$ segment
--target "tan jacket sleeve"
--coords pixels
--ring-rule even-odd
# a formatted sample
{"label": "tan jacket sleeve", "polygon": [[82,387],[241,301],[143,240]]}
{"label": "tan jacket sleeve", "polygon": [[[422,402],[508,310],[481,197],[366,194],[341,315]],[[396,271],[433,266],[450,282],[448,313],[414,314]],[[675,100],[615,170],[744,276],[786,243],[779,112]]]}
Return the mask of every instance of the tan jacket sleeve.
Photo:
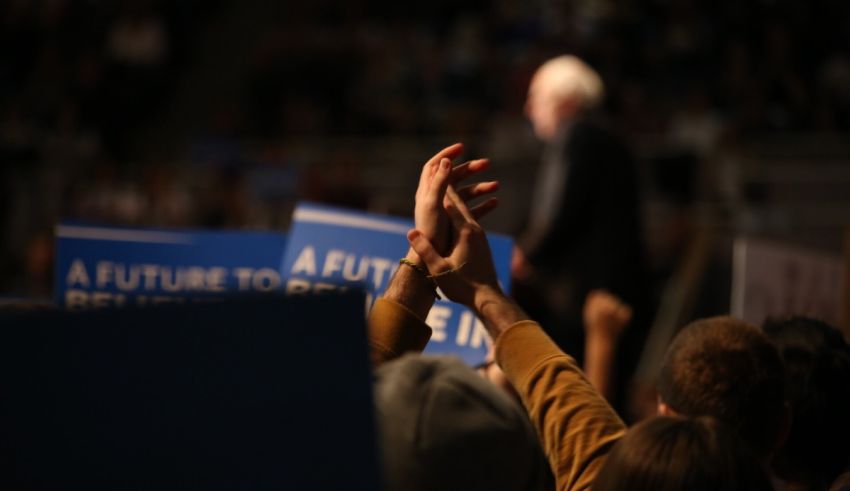
{"label": "tan jacket sleeve", "polygon": [[590,488],[610,449],[625,433],[626,427],[612,408],[585,378],[573,359],[558,348],[535,321],[520,321],[501,334],[496,345],[496,360],[521,396],[540,438],[554,473],[558,490],[584,490]]}
{"label": "tan jacket sleeve", "polygon": [[430,339],[432,333],[432,329],[402,304],[383,298],[378,298],[369,314],[368,325],[368,336],[370,348],[370,358],[373,366],[377,366],[385,362],[398,357],[407,352],[422,352]]}

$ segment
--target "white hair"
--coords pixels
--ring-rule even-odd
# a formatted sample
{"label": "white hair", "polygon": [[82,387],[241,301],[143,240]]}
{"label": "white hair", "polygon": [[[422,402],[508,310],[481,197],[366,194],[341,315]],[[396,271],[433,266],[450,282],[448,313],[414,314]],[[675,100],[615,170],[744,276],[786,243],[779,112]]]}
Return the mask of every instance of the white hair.
{"label": "white hair", "polygon": [[548,60],[537,71],[539,77],[546,80],[545,84],[553,97],[557,100],[576,99],[583,108],[593,108],[600,104],[604,97],[604,86],[600,77],[596,71],[580,59],[571,55],[564,55]]}

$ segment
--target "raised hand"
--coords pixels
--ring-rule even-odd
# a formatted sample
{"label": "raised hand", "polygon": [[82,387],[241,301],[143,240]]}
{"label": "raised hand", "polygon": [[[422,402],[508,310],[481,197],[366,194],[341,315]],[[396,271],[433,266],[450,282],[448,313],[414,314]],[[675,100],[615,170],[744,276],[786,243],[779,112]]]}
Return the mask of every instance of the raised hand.
{"label": "raised hand", "polygon": [[436,283],[449,299],[474,308],[475,295],[482,289],[490,289],[497,292],[501,292],[497,279],[488,242],[484,232],[463,200],[451,187],[447,187],[445,210],[452,224],[453,242],[446,252],[441,254],[429,239],[418,229],[408,231],[408,239],[412,248],[420,257]]}
{"label": "raised hand", "polygon": [[[446,192],[447,186],[455,186],[466,179],[489,168],[489,160],[485,159],[472,160],[452,168],[451,159],[455,158],[463,151],[463,145],[458,143],[445,148],[436,154],[423,166],[416,194],[416,204],[414,214],[416,227],[434,246],[441,253],[445,253],[450,241],[449,228],[449,219],[444,209],[447,203]],[[498,181],[489,181],[472,184],[457,189],[457,195],[464,203],[498,190]],[[491,198],[471,208],[470,213],[476,218],[480,218],[494,209],[498,204],[497,198]]]}
{"label": "raised hand", "polygon": [[588,334],[614,339],[618,338],[632,318],[632,309],[617,297],[604,290],[593,290],[587,296],[583,310],[584,327]]}
{"label": "raised hand", "polygon": [[[489,167],[489,161],[485,159],[473,160],[452,168],[450,161],[462,153],[463,145],[458,143],[445,148],[436,154],[423,166],[416,194],[415,219],[415,228],[441,253],[446,254],[451,244],[451,234],[450,219],[446,209],[446,197],[449,190],[463,203],[493,192],[498,188],[498,183],[494,181],[477,183],[460,188],[457,195],[453,190],[453,185],[479,173]],[[384,293],[384,298],[394,301],[403,305],[421,319],[425,319],[435,299],[434,284],[422,271],[424,262],[412,247],[404,259],[413,268],[399,268]],[[494,209],[498,203],[495,198],[491,198],[467,211],[473,216],[480,217]]]}
{"label": "raised hand", "polygon": [[620,335],[631,320],[633,313],[631,308],[616,296],[604,290],[593,290],[587,296],[583,310],[584,329],[586,333],[585,342],[585,356],[584,365],[586,376],[593,386],[609,400],[613,396],[614,380],[614,368],[616,356],[616,346]]}

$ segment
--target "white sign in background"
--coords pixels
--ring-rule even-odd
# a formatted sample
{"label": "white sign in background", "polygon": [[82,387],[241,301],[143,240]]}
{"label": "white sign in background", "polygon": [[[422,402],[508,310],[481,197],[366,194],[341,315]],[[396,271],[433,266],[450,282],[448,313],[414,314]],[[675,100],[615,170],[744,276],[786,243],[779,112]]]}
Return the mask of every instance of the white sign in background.
{"label": "white sign in background", "polygon": [[818,318],[836,326],[841,324],[845,284],[844,277],[844,261],[840,255],[823,253],[766,241],[738,238],[734,244],[732,300],[732,315],[759,325],[768,316],[803,315]]}

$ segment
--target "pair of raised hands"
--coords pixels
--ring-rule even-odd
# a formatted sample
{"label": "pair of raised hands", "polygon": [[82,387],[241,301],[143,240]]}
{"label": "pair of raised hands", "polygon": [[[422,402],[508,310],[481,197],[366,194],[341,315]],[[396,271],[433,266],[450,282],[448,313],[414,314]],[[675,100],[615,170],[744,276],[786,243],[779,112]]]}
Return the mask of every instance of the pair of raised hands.
{"label": "pair of raised hands", "polygon": [[472,307],[477,292],[484,288],[500,291],[487,238],[477,220],[491,211],[499,204],[497,198],[490,198],[475,206],[468,206],[467,202],[495,191],[498,187],[498,181],[489,181],[458,187],[462,181],[487,169],[490,162],[486,159],[472,160],[454,167],[451,161],[460,155],[463,149],[462,144],[458,143],[445,148],[432,157],[423,167],[416,195],[415,215],[415,229],[409,231],[407,237],[411,247],[442,292],[451,300]]}

